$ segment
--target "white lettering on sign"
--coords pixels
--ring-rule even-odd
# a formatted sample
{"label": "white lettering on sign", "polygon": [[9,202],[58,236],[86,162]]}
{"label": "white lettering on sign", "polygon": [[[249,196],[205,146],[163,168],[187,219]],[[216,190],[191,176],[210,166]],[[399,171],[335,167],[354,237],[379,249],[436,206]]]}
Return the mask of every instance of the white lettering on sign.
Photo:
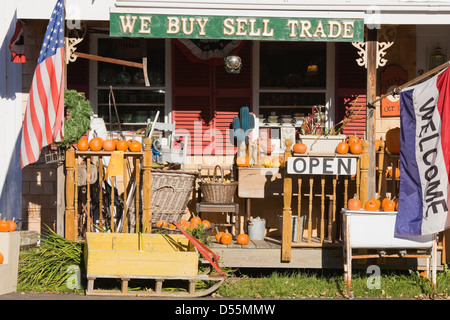
{"label": "white lettering on sign", "polygon": [[357,158],[345,157],[289,157],[287,163],[287,174],[301,174],[324,175],[351,175],[356,174]]}

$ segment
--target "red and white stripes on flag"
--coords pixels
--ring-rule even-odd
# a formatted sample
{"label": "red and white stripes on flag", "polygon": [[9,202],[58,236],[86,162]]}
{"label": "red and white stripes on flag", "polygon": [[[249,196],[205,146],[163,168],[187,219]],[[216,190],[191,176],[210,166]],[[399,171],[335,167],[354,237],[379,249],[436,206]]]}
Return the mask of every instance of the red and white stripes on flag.
{"label": "red and white stripes on flag", "polygon": [[64,107],[64,6],[64,0],[58,0],[53,11],[46,31],[33,78],[23,124],[21,146],[21,166],[22,168],[29,164],[36,162],[39,158],[42,148],[54,142],[63,141]]}

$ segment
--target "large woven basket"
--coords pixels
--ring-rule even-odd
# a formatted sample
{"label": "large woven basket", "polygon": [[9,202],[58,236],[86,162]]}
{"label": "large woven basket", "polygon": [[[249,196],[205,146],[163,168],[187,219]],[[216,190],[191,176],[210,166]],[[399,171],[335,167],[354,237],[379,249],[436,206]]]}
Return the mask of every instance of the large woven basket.
{"label": "large woven basket", "polygon": [[[222,168],[220,166],[216,166],[214,170],[214,178],[207,181],[202,181],[199,183],[202,193],[204,202],[220,204],[231,203],[233,202],[233,198],[237,187],[238,181],[225,181]],[[217,177],[217,169],[220,169],[221,173],[221,177]]]}
{"label": "large woven basket", "polygon": [[192,172],[171,170],[152,170],[152,192],[151,197],[152,223],[156,223],[158,221],[163,219],[169,222],[179,221],[185,212],[191,194],[193,190],[195,181],[197,174]]}

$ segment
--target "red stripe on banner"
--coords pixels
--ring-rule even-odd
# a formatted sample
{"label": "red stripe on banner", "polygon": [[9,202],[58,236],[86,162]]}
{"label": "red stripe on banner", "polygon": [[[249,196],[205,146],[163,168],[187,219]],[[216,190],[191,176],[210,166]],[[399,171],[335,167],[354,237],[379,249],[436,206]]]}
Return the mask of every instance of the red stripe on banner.
{"label": "red stripe on banner", "polygon": [[450,181],[450,130],[447,129],[450,128],[450,69],[448,68],[440,74],[437,79],[436,86],[439,92],[439,99],[438,97],[437,105],[441,119],[441,145],[445,162],[446,170]]}

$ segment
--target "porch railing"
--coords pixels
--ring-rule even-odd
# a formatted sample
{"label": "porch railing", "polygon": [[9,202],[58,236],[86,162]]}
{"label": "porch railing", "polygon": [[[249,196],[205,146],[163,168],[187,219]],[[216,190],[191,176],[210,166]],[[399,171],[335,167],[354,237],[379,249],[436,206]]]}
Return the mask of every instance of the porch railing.
{"label": "porch railing", "polygon": [[[283,202],[282,261],[290,261],[291,247],[309,247],[342,246],[342,240],[340,214],[340,209],[346,207],[349,199],[355,197],[361,200],[362,205],[368,198],[367,182],[369,171],[368,141],[363,141],[361,155],[354,155],[357,159],[357,168],[355,176],[303,176],[299,175],[292,176],[286,175],[284,179]],[[399,178],[394,174],[398,168],[399,156],[384,152],[384,140],[380,144],[380,150],[376,155],[376,192],[379,197],[383,198],[387,196],[392,199],[398,196],[398,188]],[[293,207],[297,212],[297,230],[301,230],[300,223],[302,223],[301,215],[305,216],[304,225],[304,234],[297,232],[297,239],[291,239],[291,226]],[[314,216],[314,201],[315,197],[320,197],[320,217]],[[292,155],[291,151],[292,141],[286,141],[285,160]],[[294,196],[292,191],[294,183],[298,189],[296,204],[293,202]],[[302,201],[308,201],[308,206],[306,212],[302,211]],[[387,172],[394,172],[393,176],[387,176]],[[319,222],[314,226],[315,219]],[[320,191],[315,191],[317,186]]]}
{"label": "porch railing", "polygon": [[[111,156],[112,152],[102,151],[78,151],[72,148],[67,150],[65,162],[66,168],[66,198],[65,221],[65,238],[75,241],[84,236],[85,232],[91,232],[98,228],[102,230],[128,232],[130,228],[134,228],[136,232],[142,231],[148,233],[151,229],[151,181],[152,153],[150,139],[145,138],[142,152],[124,152],[122,181],[117,181],[115,175],[107,179],[103,176],[104,170],[104,158]],[[142,188],[142,200],[140,193]]]}

